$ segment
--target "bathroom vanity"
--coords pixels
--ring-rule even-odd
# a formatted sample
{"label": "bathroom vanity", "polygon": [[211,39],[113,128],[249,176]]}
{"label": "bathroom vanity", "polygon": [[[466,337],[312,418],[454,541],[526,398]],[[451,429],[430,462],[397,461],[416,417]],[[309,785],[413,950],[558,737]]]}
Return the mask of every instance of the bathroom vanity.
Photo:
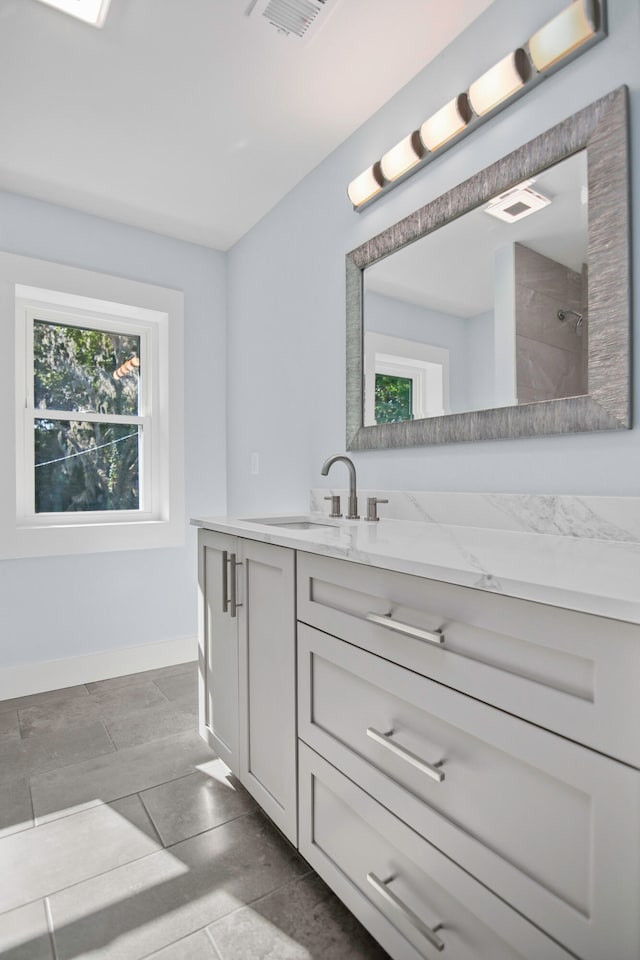
{"label": "bathroom vanity", "polygon": [[201,733],[300,852],[396,960],[450,956],[456,960],[560,960],[631,960],[640,956],[640,702],[636,692],[640,665],[639,545],[390,520],[377,523],[335,521],[316,515],[307,529],[229,518],[199,520]]}

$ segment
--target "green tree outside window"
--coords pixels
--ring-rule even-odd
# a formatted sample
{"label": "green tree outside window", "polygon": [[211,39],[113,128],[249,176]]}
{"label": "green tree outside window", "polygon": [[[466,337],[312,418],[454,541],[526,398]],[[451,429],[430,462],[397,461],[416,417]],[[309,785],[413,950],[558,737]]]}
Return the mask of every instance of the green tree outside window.
{"label": "green tree outside window", "polygon": [[376,423],[387,423],[405,421],[413,419],[413,379],[384,374],[376,374],[375,387],[375,417]]}
{"label": "green tree outside window", "polygon": [[[135,417],[139,414],[140,337],[34,319],[33,337],[35,493],[35,513],[80,511],[135,510],[140,508],[139,481],[139,445],[141,430],[137,423],[108,422],[111,415]],[[63,418],[62,412],[88,412],[105,416],[99,421]]]}

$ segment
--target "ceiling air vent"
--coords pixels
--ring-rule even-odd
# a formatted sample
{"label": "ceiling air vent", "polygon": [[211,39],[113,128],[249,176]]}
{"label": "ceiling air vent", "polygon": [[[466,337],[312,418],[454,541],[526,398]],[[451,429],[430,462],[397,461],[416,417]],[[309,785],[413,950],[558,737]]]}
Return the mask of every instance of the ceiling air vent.
{"label": "ceiling air vent", "polygon": [[541,209],[552,202],[549,198],[531,188],[535,180],[530,179],[509,190],[490,201],[485,208],[485,212],[506,222],[513,223]]}
{"label": "ceiling air vent", "polygon": [[335,5],[335,0],[253,0],[246,12],[248,16],[261,18],[273,27],[280,34],[306,40],[316,33],[319,26],[325,22],[329,12]]}

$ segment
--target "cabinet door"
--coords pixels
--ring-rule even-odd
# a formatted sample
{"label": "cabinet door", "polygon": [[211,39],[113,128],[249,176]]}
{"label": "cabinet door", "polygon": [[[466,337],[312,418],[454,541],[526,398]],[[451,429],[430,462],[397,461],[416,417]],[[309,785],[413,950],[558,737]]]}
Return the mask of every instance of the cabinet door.
{"label": "cabinet door", "polygon": [[231,560],[238,552],[238,541],[235,537],[200,529],[198,544],[199,616],[199,722],[201,735],[224,762],[237,774],[238,766],[238,620],[230,615],[234,610],[229,603],[231,578],[237,576]]}
{"label": "cabinet door", "polygon": [[239,637],[240,779],[280,830],[295,844],[297,840],[296,783],[295,628],[294,550],[245,539],[242,543],[241,590],[239,617]]}

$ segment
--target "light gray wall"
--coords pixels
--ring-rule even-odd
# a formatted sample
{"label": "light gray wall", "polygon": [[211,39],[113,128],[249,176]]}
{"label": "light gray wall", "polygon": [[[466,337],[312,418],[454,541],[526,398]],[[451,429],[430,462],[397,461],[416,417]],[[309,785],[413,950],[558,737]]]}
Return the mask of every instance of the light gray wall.
{"label": "light gray wall", "polygon": [[[185,297],[185,460],[186,479],[185,546],[177,548],[0,561],[0,667],[56,659],[168,639],[196,636],[196,552],[194,528],[188,528],[188,516],[225,513],[225,256],[210,250],[23,197],[0,192],[0,250],[53,261],[183,290]],[[1,323],[13,323],[13,317],[0,317]]]}
{"label": "light gray wall", "polygon": [[496,404],[496,378],[494,348],[495,336],[495,321],[494,310],[468,319],[466,323],[467,375],[468,410],[492,409]]}
{"label": "light gray wall", "polygon": [[515,285],[515,265],[513,243],[497,248],[494,255],[494,358],[495,384],[495,407],[511,406],[517,404],[516,375]]}
{"label": "light gray wall", "polygon": [[449,350],[450,369],[449,404],[451,412],[468,410],[467,384],[468,376],[467,358],[466,321],[456,316],[439,313],[399,299],[367,291],[365,297],[366,330],[419,342]]}
{"label": "light gray wall", "polygon": [[[353,213],[345,193],[348,182],[423,120],[567,5],[565,0],[496,0],[480,19],[292,191],[229,253],[229,508],[234,511],[300,508],[307,504],[307,489],[324,482],[318,471],[326,455],[345,451],[345,362],[344,256],[349,250],[617,86],[625,83],[631,88],[632,156],[640,156],[640,5],[634,0],[609,0],[609,37],[552,77],[361,214]],[[638,494],[640,487],[640,431],[621,432],[356,453],[360,485],[366,488],[610,494]],[[640,168],[634,163],[634,227],[640,210]],[[250,451],[262,453],[262,471],[258,477],[250,474]],[[640,243],[633,244],[635,275],[640,261]],[[340,485],[344,479],[339,464],[330,482]],[[636,419],[640,410],[640,391],[635,392]],[[640,337],[635,338],[636,360],[640,352]]]}

